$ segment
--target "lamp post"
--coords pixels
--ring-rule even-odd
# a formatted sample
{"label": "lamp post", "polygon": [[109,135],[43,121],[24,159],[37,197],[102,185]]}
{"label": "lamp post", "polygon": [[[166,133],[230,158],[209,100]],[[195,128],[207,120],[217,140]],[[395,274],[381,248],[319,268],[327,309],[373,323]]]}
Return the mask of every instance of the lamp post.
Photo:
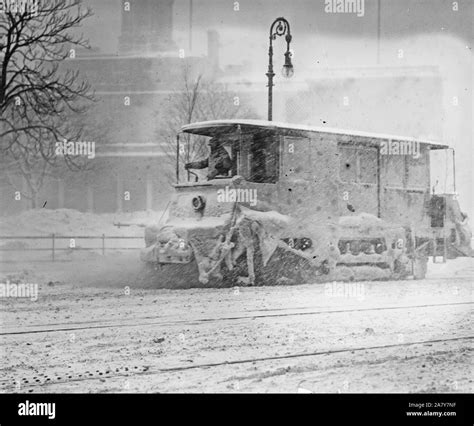
{"label": "lamp post", "polygon": [[281,36],[285,35],[285,39],[287,44],[287,49],[284,55],[285,57],[285,61],[282,69],[282,73],[285,78],[291,78],[294,72],[293,66],[291,60],[290,43],[292,39],[289,22],[284,17],[280,17],[273,22],[270,28],[269,61],[268,70],[266,74],[268,78],[268,121],[272,121],[272,117],[273,83],[273,78],[275,74],[273,71],[273,40],[275,40],[277,36]]}

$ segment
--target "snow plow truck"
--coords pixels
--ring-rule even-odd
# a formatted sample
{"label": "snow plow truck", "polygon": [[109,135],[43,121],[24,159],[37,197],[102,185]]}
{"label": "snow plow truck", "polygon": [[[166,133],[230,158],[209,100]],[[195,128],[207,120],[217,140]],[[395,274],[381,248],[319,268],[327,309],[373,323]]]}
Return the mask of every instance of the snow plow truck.
{"label": "snow plow truck", "polygon": [[[424,278],[429,256],[455,257],[472,255],[471,236],[466,215],[461,212],[455,193],[433,194],[430,176],[430,156],[434,150],[449,150],[448,146],[433,142],[397,136],[289,124],[266,121],[229,119],[195,123],[183,126],[177,138],[175,191],[163,221],[145,228],[145,247],[141,253],[141,259],[163,286],[180,288],[189,287],[289,284],[349,280]],[[228,165],[211,171],[211,156],[199,162],[201,168],[207,166],[207,170],[194,170],[185,164],[195,143],[205,144],[212,140],[212,149],[220,149]]]}

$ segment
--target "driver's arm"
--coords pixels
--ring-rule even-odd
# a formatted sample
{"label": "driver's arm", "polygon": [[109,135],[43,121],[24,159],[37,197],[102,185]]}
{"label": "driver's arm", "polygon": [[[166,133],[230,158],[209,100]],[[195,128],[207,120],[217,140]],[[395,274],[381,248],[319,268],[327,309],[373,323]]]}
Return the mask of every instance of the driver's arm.
{"label": "driver's arm", "polygon": [[215,178],[219,173],[217,169],[215,167],[213,170],[208,173],[207,178],[209,180],[211,180]]}
{"label": "driver's arm", "polygon": [[202,160],[194,162],[190,162],[185,164],[185,168],[187,169],[191,168],[192,169],[200,169],[207,168],[208,166],[209,160],[207,159],[203,159],[205,160]]}

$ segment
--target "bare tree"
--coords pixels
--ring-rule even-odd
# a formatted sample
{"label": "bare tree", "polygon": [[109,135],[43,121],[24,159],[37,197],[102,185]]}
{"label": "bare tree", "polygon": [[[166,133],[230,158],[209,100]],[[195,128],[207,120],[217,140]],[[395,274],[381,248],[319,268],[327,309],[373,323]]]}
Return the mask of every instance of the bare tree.
{"label": "bare tree", "polygon": [[60,124],[64,122],[65,116],[69,111],[79,113],[85,110],[86,104],[81,101],[92,100],[89,84],[79,79],[78,71],[60,70],[60,64],[70,56],[71,50],[77,47],[89,47],[83,37],[74,35],[72,30],[79,26],[92,13],[90,9],[83,9],[81,0],[50,0],[46,2],[36,2],[36,7],[13,11],[8,9],[0,15],[0,138],[2,151],[7,150],[18,141],[18,134],[38,139],[39,134],[49,134],[51,138],[57,140],[64,137],[64,129]]}
{"label": "bare tree", "polygon": [[[241,118],[256,117],[250,107],[241,106],[244,102],[236,93],[232,91],[224,84],[220,83],[198,71],[194,72],[188,62],[182,67],[181,84],[173,95],[168,98],[166,104],[166,113],[160,117],[159,121],[163,125],[157,132],[158,139],[164,141],[164,149],[172,169],[176,164],[176,136],[181,126],[194,122],[230,118]],[[187,162],[207,156],[208,150],[204,138],[192,137],[188,134],[183,134],[180,141],[179,163],[182,167]],[[170,179],[174,180],[170,172]]]}
{"label": "bare tree", "polygon": [[32,207],[36,208],[39,203],[38,196],[45,179],[52,176],[52,165],[50,161],[46,161],[44,157],[48,158],[54,156],[54,151],[45,153],[41,146],[41,139],[36,139],[30,140],[27,144],[22,143],[23,136],[16,136],[20,140],[10,148],[7,155],[1,156],[0,162],[3,173],[3,177],[12,190],[21,192],[21,197],[30,201]]}
{"label": "bare tree", "polygon": [[[80,26],[83,20],[92,15],[91,9],[82,7],[82,0],[50,0],[25,2],[22,8],[6,9],[0,15],[0,145],[3,167],[7,180],[13,186],[18,187],[18,176],[27,182],[28,191],[24,196],[31,199],[35,207],[38,193],[46,177],[52,174],[53,168],[59,166],[55,150],[56,143],[63,140],[80,140],[85,133],[85,124],[77,118],[84,116],[94,98],[88,83],[80,79],[78,71],[69,70],[61,66],[79,47],[88,48],[88,43],[84,38],[75,34],[76,28]],[[84,163],[67,154],[61,157],[68,168],[80,168]]]}
{"label": "bare tree", "polygon": [[[70,155],[63,149],[67,139],[60,142],[51,143],[51,136],[47,130],[39,128],[35,130],[34,137],[28,134],[20,133],[15,135],[16,141],[0,159],[0,166],[3,172],[3,176],[7,184],[15,191],[21,190],[21,197],[29,200],[32,208],[40,207],[38,197],[45,181],[49,179],[62,179],[77,171],[94,173],[92,163],[88,162],[85,155]],[[97,122],[83,114],[74,117],[70,116],[62,126],[67,134],[71,137],[70,141],[89,141],[94,142],[103,139],[105,130]]]}

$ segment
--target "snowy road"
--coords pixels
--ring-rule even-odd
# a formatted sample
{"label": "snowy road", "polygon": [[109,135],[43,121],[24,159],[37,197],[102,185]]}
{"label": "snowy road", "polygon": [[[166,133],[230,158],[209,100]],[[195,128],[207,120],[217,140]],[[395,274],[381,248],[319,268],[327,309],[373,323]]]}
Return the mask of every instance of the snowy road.
{"label": "snowy road", "polygon": [[60,281],[41,284],[38,300],[2,298],[2,326],[0,335],[2,355],[0,390],[23,392],[467,392],[473,392],[472,357],[472,287],[474,266],[473,259],[458,259],[447,264],[433,265],[428,279],[421,281],[338,283],[311,285],[221,289],[157,290],[136,288],[130,283],[89,287],[77,284],[80,280]]}

